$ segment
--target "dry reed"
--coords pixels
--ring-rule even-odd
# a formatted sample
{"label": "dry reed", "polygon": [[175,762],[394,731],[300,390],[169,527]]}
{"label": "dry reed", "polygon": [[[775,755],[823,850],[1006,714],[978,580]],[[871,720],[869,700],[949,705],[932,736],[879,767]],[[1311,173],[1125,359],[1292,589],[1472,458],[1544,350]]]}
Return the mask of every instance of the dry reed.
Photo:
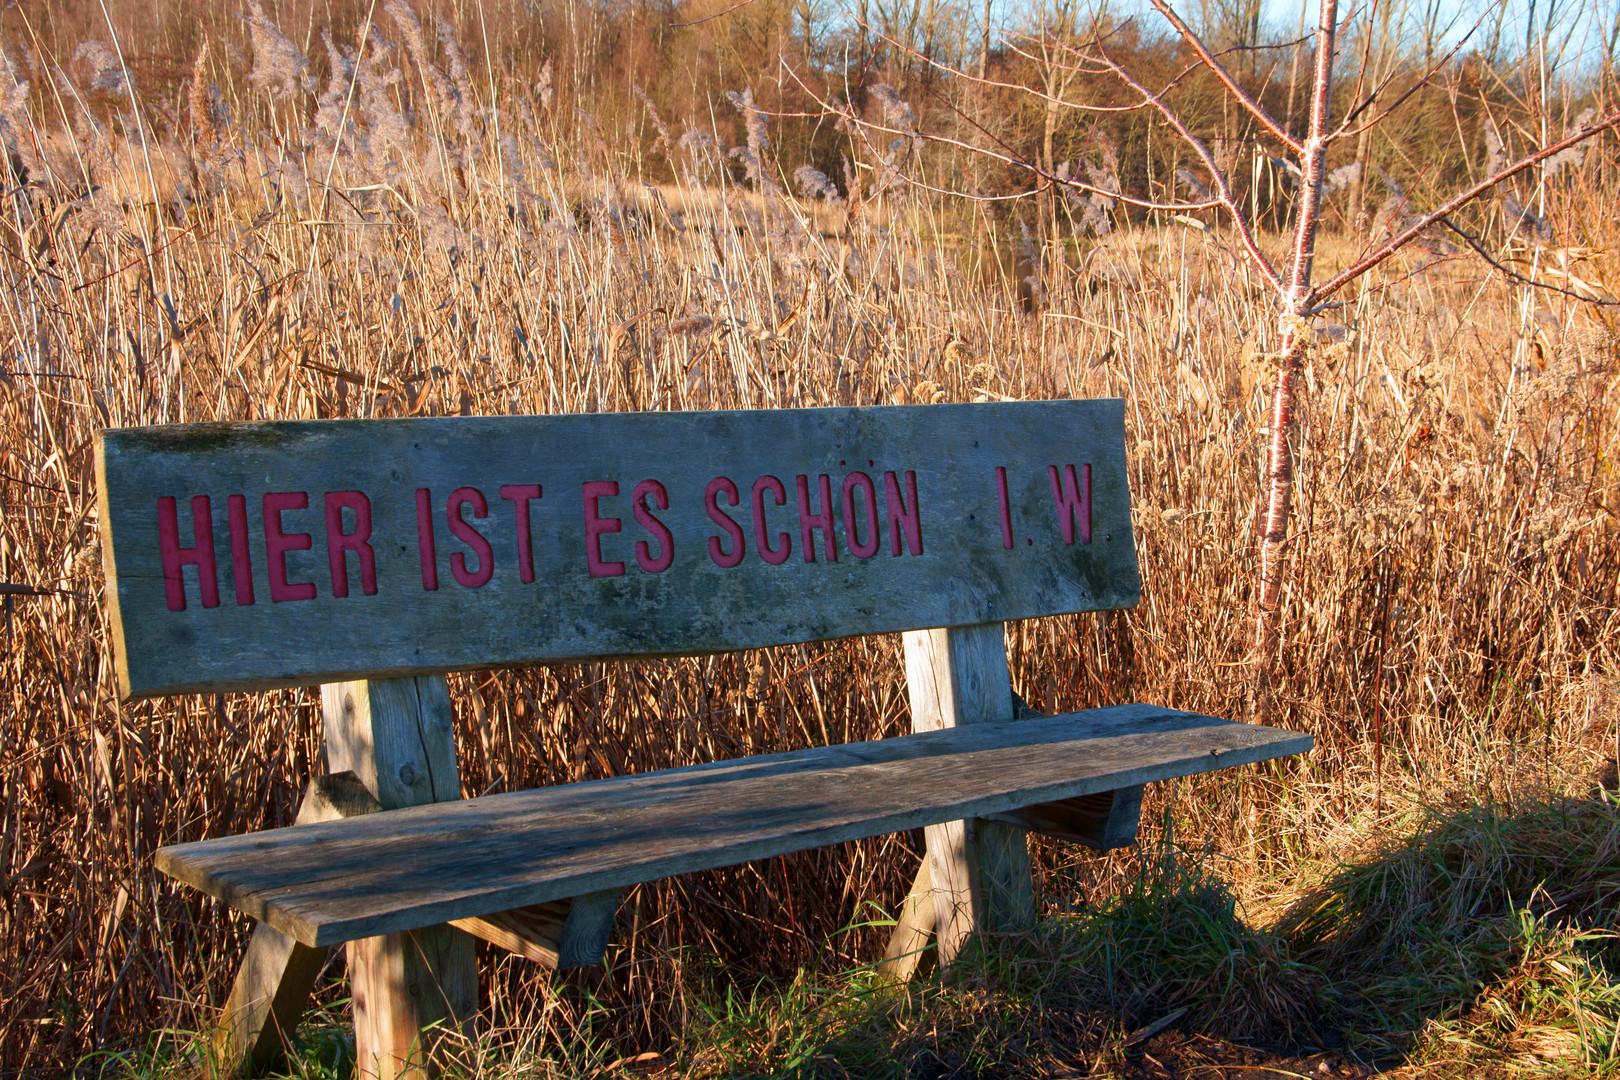
{"label": "dry reed", "polygon": [[[898,189],[846,208],[798,202],[780,185],[736,180],[724,147],[703,127],[665,144],[678,184],[654,189],[590,120],[553,115],[545,86],[495,100],[454,50],[437,66],[415,28],[380,15],[360,54],[332,47],[332,80],[314,88],[296,45],[255,15],[255,92],[229,106],[202,74],[180,107],[117,96],[42,63],[25,122],[7,114],[18,183],[4,192],[0,297],[0,581],[32,589],[6,591],[0,694],[0,1063],[29,1073],[70,1066],[86,1051],[166,1025],[203,1026],[228,988],[245,921],[154,874],[149,855],[160,844],[289,823],[300,786],[322,768],[317,696],[301,691],[117,703],[103,617],[90,444],[95,428],[202,420],[780,407],[1107,395],[1125,397],[1145,601],[1136,612],[1035,621],[1008,629],[1015,688],[1038,709],[1061,710],[1135,699],[1226,715],[1240,710],[1269,368],[1263,305],[1218,232],[1124,229],[1090,246],[1079,265],[1039,269],[1041,307],[1026,315],[1000,226],[986,214]],[[1527,773],[1611,754],[1616,711],[1616,342],[1612,315],[1421,253],[1330,315],[1311,356],[1299,433],[1299,513],[1286,589],[1278,701],[1287,723],[1315,734],[1318,750],[1299,762],[1170,786],[1149,802],[1145,835],[1221,856],[1221,873],[1253,911],[1281,910],[1298,869],[1351,853],[1379,820],[1453,788],[1498,795]],[[895,641],[874,639],[701,659],[565,667],[453,677],[466,795],[900,732],[908,721]],[[893,908],[916,866],[917,838],[903,835],[645,886],[630,894],[607,976],[553,985],[523,962],[488,954],[482,973],[493,1025],[522,1021],[536,1039],[581,1029],[628,1050],[668,1046],[697,987],[869,962],[881,940],[863,900]],[[1616,191],[1572,182],[1555,194],[1562,245],[1524,248],[1537,273],[1610,281]],[[1053,906],[1124,887],[1131,863],[1037,845]],[[740,156],[755,173],[770,163],[758,112]]]}

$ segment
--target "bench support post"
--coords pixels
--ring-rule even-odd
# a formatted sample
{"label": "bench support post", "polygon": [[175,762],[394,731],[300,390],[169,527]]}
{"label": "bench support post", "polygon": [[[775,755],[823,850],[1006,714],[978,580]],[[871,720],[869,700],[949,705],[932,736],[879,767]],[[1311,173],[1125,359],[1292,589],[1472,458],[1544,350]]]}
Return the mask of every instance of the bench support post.
{"label": "bench support post", "polygon": [[[213,1069],[220,1076],[233,1076],[243,1072],[256,1072],[276,1059],[285,1049],[304,1012],[314,983],[328,958],[329,949],[308,947],[262,922],[255,927],[215,1035]],[[309,783],[294,824],[313,824],[377,811],[376,801],[352,773],[320,776]]]}
{"label": "bench support post", "polygon": [[[970,819],[928,827],[925,831],[936,913],[935,926],[941,966],[951,962],[974,931],[999,932],[1029,928],[1035,920],[1033,884],[1025,832],[1004,822]],[[907,632],[904,641],[913,730],[918,732],[1015,718],[1002,622]]]}
{"label": "bench support post", "polygon": [[227,1077],[260,1070],[283,1052],[305,1010],[312,988],[327,959],[329,949],[308,947],[264,923],[256,925],[214,1037],[213,1073]]}
{"label": "bench support post", "polygon": [[532,961],[558,970],[601,965],[610,942],[623,889],[611,889],[565,900],[554,901],[482,916],[453,920],[450,925]]}
{"label": "bench support post", "polygon": [[921,861],[910,891],[904,901],[888,944],[884,960],[877,965],[877,972],[892,982],[903,983],[926,971],[937,958],[926,950],[936,926],[935,900],[929,859],[925,856]]}
{"label": "bench support post", "polygon": [[[473,938],[449,926],[439,926],[350,942],[347,947],[352,993],[359,1076],[379,1080],[430,1075],[433,1046],[429,1028],[438,1027],[451,1034],[474,1017],[477,1007],[477,973]],[[442,675],[326,684],[321,689],[329,772],[353,771],[384,810],[461,798],[448,687]]]}

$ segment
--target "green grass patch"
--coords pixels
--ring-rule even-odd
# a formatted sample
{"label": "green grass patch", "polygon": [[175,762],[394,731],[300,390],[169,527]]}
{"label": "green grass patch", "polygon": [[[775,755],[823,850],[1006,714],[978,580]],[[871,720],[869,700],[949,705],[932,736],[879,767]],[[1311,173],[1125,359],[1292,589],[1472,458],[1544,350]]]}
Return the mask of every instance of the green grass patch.
{"label": "green grass patch", "polygon": [[[1045,920],[1035,931],[980,939],[948,972],[898,987],[868,969],[745,986],[712,969],[688,983],[688,1023],[677,1045],[647,1056],[593,1039],[589,995],[571,1037],[538,1039],[520,1029],[487,1033],[446,1069],[448,1077],[751,1076],[823,1078],[1046,1077],[1070,1071],[1133,1074],[1146,1027],[1169,1017],[1174,1032],[1275,1054],[1277,1059],[1332,1050],[1370,1070],[1404,1066],[1428,1076],[1620,1075],[1620,914],[1620,802],[1601,792],[1590,798],[1535,796],[1512,805],[1472,803],[1417,808],[1368,844],[1355,861],[1322,870],[1269,927],[1244,919],[1230,889],[1199,860],[1177,851],[1145,852],[1129,885],[1118,893]],[[197,1071],[203,1042],[194,1035],[162,1031],[139,1047],[107,1051],[79,1063],[82,1076],[154,1077]],[[353,1072],[353,1047],[339,1009],[329,1006],[301,1028],[297,1052],[274,1075],[305,1080],[345,1080]]]}

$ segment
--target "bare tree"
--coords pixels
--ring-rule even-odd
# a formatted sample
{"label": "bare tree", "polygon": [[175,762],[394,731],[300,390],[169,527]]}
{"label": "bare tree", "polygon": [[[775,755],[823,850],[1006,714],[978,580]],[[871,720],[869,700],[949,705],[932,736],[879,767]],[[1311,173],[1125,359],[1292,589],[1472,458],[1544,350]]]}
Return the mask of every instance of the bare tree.
{"label": "bare tree", "polygon": [[[1048,112],[1073,109],[1102,113],[1133,109],[1152,110],[1178,137],[1208,179],[1186,174],[1182,183],[1193,197],[1142,198],[1101,187],[1053,166],[1046,147],[1035,161],[977,125],[972,142],[939,133],[924,136],[1026,171],[1032,179],[1031,196],[1064,186],[1085,197],[1116,200],[1135,207],[1183,213],[1215,208],[1223,214],[1249,264],[1273,297],[1278,339],[1277,378],[1271,397],[1252,635],[1247,661],[1250,718],[1262,723],[1274,714],[1273,685],[1279,650],[1279,621],[1294,472],[1292,440],[1298,383],[1313,336],[1308,322],[1340,291],[1438,226],[1455,228],[1449,216],[1505,182],[1619,124],[1620,110],[1595,118],[1452,195],[1427,212],[1407,218],[1352,265],[1323,283],[1315,281],[1313,267],[1331,146],[1347,141],[1357,146],[1357,161],[1365,152],[1365,136],[1401,109],[1458,51],[1430,63],[1416,83],[1396,96],[1373,43],[1375,28],[1369,23],[1357,65],[1350,109],[1334,119],[1336,45],[1341,29],[1338,0],[1319,0],[1306,130],[1302,138],[1276,118],[1168,0],[1149,0],[1192,57],[1188,66],[1154,89],[1141,81],[1110,51],[1110,27],[1094,21],[1089,37],[1073,31],[1028,36],[1010,43],[1042,72],[1040,88],[998,82],[952,67],[948,77],[1035,96]],[[1216,78],[1230,107],[1248,116],[1267,148],[1281,156],[1297,179],[1292,199],[1292,238],[1285,261],[1275,264],[1259,243],[1253,211],[1236,196],[1227,165],[1171,102],[1170,92],[1200,68]],[[1072,101],[1065,95],[1072,85],[1092,86],[1104,78],[1125,89],[1132,103],[1124,106]],[[892,129],[858,116],[846,106],[828,102],[874,150],[877,139],[919,133]]]}

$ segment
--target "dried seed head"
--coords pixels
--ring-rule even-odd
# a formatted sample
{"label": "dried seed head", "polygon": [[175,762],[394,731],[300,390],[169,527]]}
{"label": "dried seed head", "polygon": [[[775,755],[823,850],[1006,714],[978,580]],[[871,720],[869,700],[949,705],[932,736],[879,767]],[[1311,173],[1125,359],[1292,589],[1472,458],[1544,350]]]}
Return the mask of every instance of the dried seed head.
{"label": "dried seed head", "polygon": [[715,325],[713,317],[703,313],[695,313],[669,322],[668,330],[671,334],[691,338],[695,338],[711,331]]}
{"label": "dried seed head", "polygon": [[542,109],[549,110],[553,99],[554,92],[552,83],[553,77],[551,60],[547,58],[533,87],[535,95],[540,101]]}
{"label": "dried seed head", "polygon": [[1214,200],[1213,193],[1200,179],[1187,169],[1176,169],[1175,174],[1176,178],[1186,187],[1196,200],[1205,202]]}
{"label": "dried seed head", "polygon": [[877,83],[868,87],[868,94],[880,107],[880,121],[884,127],[909,134],[914,134],[916,120],[914,111],[911,106],[900,97],[893,87],[883,83]]}
{"label": "dried seed head", "polygon": [[793,174],[795,182],[804,196],[815,198],[820,198],[830,204],[835,204],[841,200],[838,190],[827,175],[809,165],[801,165]]}
{"label": "dried seed head", "polygon": [[747,149],[757,157],[763,155],[769,148],[768,128],[763,114],[755,104],[752,88],[745,88],[740,94],[735,91],[726,91],[726,97],[744,118]]}
{"label": "dried seed head", "polygon": [[312,92],[317,84],[307,73],[309,61],[296,46],[267,16],[258,0],[249,0],[248,21],[254,53],[254,66],[249,76],[249,83],[263,92],[280,91],[289,97],[296,97],[300,91]]}
{"label": "dried seed head", "polygon": [[1486,175],[1494,175],[1507,166],[1507,156],[1503,141],[1494,123],[1487,121],[1484,134],[1487,158],[1485,169]]}
{"label": "dried seed head", "polygon": [[1361,176],[1363,169],[1361,162],[1352,162],[1329,172],[1325,178],[1324,185],[1324,191],[1329,194],[1334,193],[1354,183]]}
{"label": "dried seed head", "polygon": [[73,55],[72,64],[80,71],[86,87],[92,92],[119,93],[125,88],[124,69],[116,53],[105,43],[97,39],[88,39],[77,46]]}
{"label": "dried seed head", "polygon": [[206,82],[209,50],[206,38],[194,64],[188,95],[190,118],[197,145],[202,148],[212,148],[220,138],[219,126],[216,121],[215,108],[218,97],[217,89]]}
{"label": "dried seed head", "polygon": [[667,154],[673,147],[672,139],[670,130],[649,96],[640,86],[636,85],[633,89],[637,97],[642,103],[648,114],[649,120],[657,135],[652,147],[653,152],[657,152],[661,149]]}

